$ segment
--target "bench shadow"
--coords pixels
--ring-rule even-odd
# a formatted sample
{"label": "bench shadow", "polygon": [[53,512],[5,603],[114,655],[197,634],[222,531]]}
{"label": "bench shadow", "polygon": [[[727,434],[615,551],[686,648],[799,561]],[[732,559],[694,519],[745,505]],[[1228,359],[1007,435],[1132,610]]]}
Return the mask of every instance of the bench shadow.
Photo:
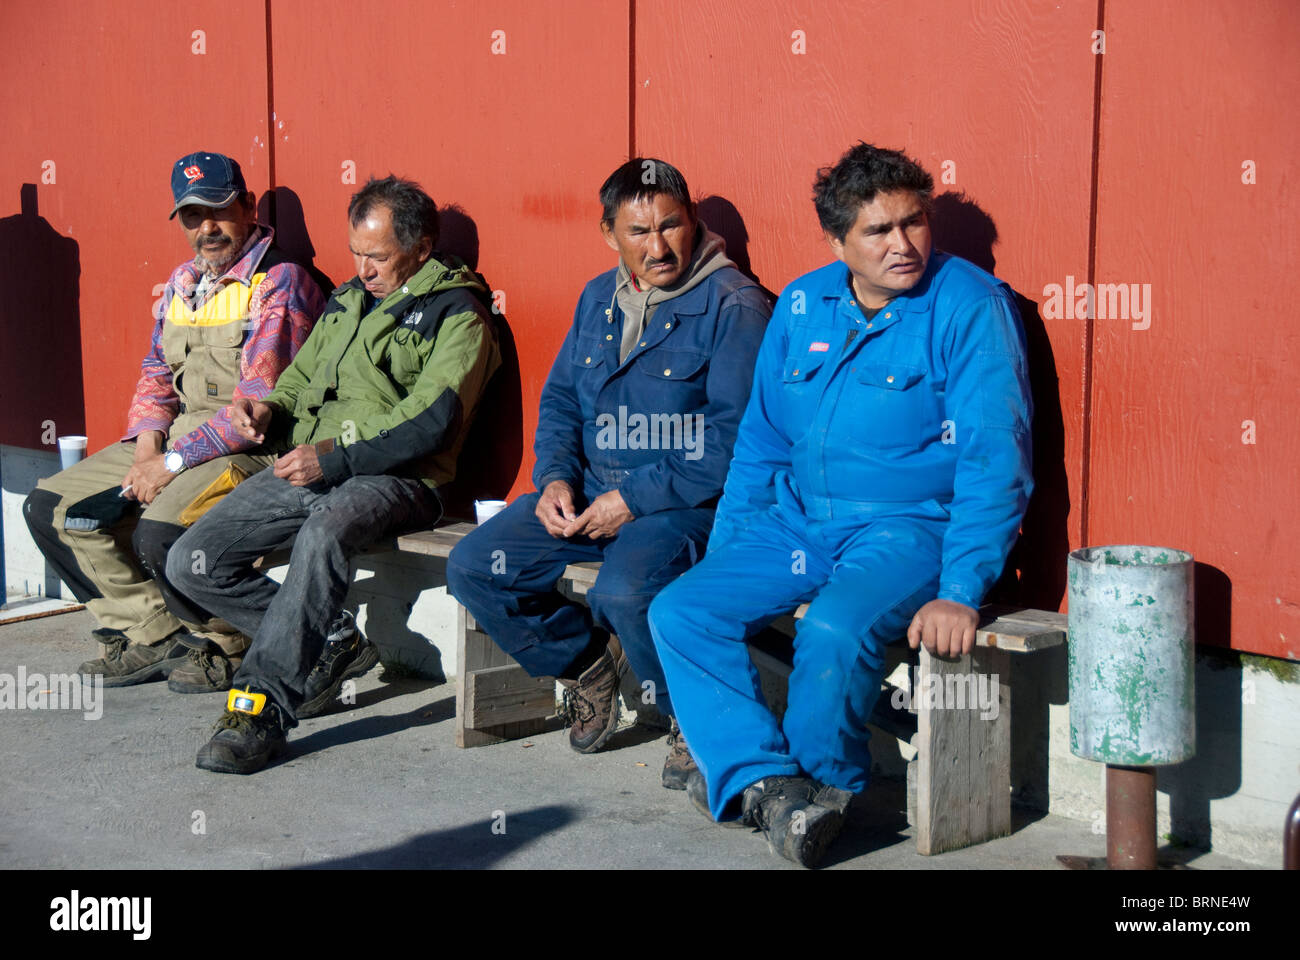
{"label": "bench shadow", "polygon": [[381,686],[357,693],[354,702],[348,704],[336,699],[317,716],[332,716],[352,710],[373,706],[393,698],[432,689],[446,682],[422,678],[405,677],[386,679],[382,672],[379,677]]}
{"label": "bench shadow", "polygon": [[602,752],[640,745],[652,742],[665,740],[667,731],[645,723],[637,722],[636,724],[613,734],[602,748]]}
{"label": "bench shadow", "polygon": [[429,725],[453,719],[455,715],[455,697],[443,697],[406,713],[388,716],[369,716],[326,729],[316,731],[303,738],[289,740],[287,750],[280,762],[286,762],[336,746],[384,737],[407,729]]}
{"label": "bench shadow", "polygon": [[497,811],[480,822],[422,834],[386,848],[296,867],[301,870],[343,869],[484,869],[535,842],[547,834],[565,828],[578,820],[578,810],[565,805],[545,805],[521,811]]}
{"label": "bench shadow", "polygon": [[854,799],[842,830],[822,864],[823,868],[849,862],[879,850],[911,841],[906,832],[909,828],[907,814],[906,783],[895,779],[875,778],[865,792]]}

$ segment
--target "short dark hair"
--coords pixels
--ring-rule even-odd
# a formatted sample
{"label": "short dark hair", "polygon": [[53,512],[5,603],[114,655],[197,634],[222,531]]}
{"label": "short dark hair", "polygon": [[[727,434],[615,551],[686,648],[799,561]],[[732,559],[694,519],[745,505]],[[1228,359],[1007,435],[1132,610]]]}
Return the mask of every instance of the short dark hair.
{"label": "short dark hair", "polygon": [[683,175],[672,165],[659,159],[638,157],[629,160],[613,172],[600,188],[599,198],[603,208],[602,220],[612,224],[619,210],[624,203],[651,198],[660,194],[666,194],[684,206],[693,220],[696,216],[696,208]]}
{"label": "short dark hair", "polygon": [[914,192],[928,215],[932,209],[933,178],[915,161],[899,151],[879,148],[861,141],[846,152],[834,166],[820,169],[815,180],[813,199],[820,223],[823,229],[842,241],[856,221],[861,206],[872,201],[877,193],[907,190]]}
{"label": "short dark hair", "polygon": [[366,184],[353,195],[348,206],[349,223],[355,228],[368,216],[375,204],[381,204],[389,209],[396,241],[406,253],[412,251],[424,237],[428,237],[435,248],[439,237],[439,214],[435,203],[418,183],[390,175],[382,180],[371,176]]}

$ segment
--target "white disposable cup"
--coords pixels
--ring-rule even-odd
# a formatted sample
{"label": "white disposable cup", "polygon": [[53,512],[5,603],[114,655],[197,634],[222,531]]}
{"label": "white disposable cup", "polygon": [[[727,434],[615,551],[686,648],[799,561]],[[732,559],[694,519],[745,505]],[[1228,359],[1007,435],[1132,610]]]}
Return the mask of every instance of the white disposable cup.
{"label": "white disposable cup", "polygon": [[87,436],[62,436],[57,439],[62,469],[66,469],[85,458],[87,442]]}
{"label": "white disposable cup", "polygon": [[492,517],[501,512],[507,506],[507,501],[503,500],[475,500],[474,504],[477,523],[482,524]]}

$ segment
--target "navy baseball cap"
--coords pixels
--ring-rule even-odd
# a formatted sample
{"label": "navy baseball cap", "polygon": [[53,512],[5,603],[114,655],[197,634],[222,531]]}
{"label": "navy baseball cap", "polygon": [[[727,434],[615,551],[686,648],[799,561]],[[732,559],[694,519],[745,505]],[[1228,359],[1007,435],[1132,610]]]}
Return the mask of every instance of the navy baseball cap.
{"label": "navy baseball cap", "polygon": [[175,204],[169,218],[173,218],[181,207],[191,203],[214,208],[224,207],[248,191],[240,168],[237,162],[226,156],[218,153],[199,151],[185,156],[176,162],[172,169],[171,184]]}

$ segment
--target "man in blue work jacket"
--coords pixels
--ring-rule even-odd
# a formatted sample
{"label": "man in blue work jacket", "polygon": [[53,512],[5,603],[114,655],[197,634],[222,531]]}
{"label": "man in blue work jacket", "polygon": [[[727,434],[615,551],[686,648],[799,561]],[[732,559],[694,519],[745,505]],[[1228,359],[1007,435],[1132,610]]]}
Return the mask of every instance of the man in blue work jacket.
{"label": "man in blue work jacket", "polygon": [[[773,850],[808,867],[816,864],[841,827],[850,797],[866,788],[870,766],[866,722],[879,693],[886,645],[903,635],[941,657],[971,652],[983,596],[998,577],[1016,537],[1032,488],[1030,444],[1031,405],[1023,333],[1008,286],[965,260],[932,250],[929,218],[933,178],[904,154],[860,143],[817,177],[814,200],[821,226],[837,261],[797,279],[782,292],[767,330],[706,559],[659,594],[650,611],[652,630],[679,720],[699,767],[686,784],[692,801],[715,819],[762,828]],[[779,722],[766,705],[744,641],[765,623],[804,602],[811,604],[798,626],[786,712]]]}
{"label": "man in blue work jacket", "polygon": [[[565,713],[573,749],[586,754],[601,748],[618,723],[619,680],[629,664],[642,683],[642,699],[671,717],[673,709],[649,631],[646,612],[655,594],[703,556],[750,389],[754,364],[771,308],[766,295],[725,256],[725,243],[699,220],[682,174],[663,160],[636,158],[618,168],[600,188],[603,239],[620,257],[620,265],[589,282],[579,300],[573,322],[543,389],[535,442],[535,493],[521,497],[462,541],[449,556],[448,588],[489,635],[533,676],[555,675],[565,687]],[[604,561],[585,605],[566,599],[554,589],[567,563]],[[695,763],[673,724],[663,785],[682,790]]]}

